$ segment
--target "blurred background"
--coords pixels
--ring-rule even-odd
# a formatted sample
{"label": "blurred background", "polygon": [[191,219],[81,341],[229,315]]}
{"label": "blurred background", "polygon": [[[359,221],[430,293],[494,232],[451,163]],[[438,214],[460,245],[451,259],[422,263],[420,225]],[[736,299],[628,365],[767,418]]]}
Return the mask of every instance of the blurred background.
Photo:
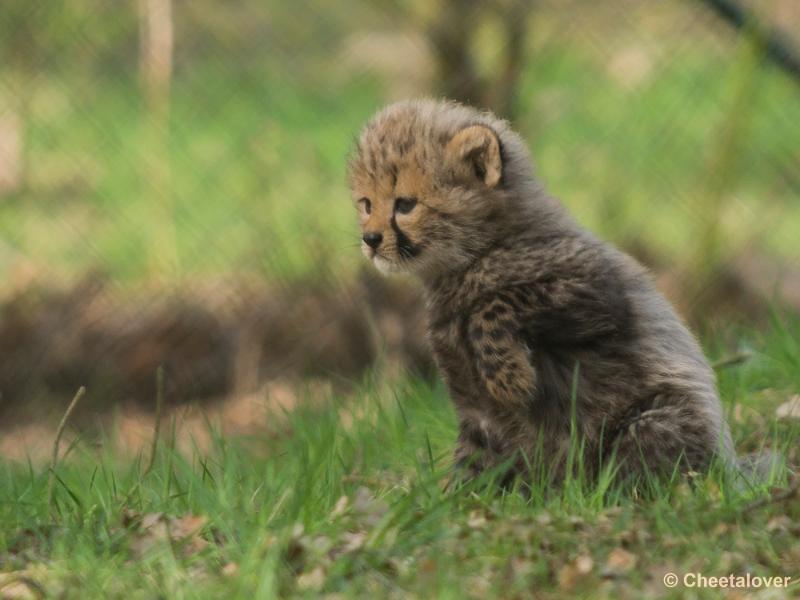
{"label": "blurred background", "polygon": [[59,414],[80,384],[89,390],[76,418],[94,425],[111,415],[142,425],[154,407],[156,368],[165,369],[164,399],[170,406],[203,404],[235,431],[248,430],[262,402],[295,403],[299,384],[310,395],[345,389],[373,373],[433,375],[414,282],[380,279],[361,259],[356,221],[345,183],[345,158],[360,127],[375,110],[393,100],[422,95],[445,96],[492,109],[512,122],[529,143],[539,177],[582,223],[651,267],[659,285],[704,338],[722,339],[723,351],[737,352],[735,330],[759,328],[773,311],[800,313],[800,3],[795,0],[614,0],[436,0],[326,1],[94,0],[2,0],[0,15],[0,452],[11,453],[20,443],[50,448],[37,428]]}

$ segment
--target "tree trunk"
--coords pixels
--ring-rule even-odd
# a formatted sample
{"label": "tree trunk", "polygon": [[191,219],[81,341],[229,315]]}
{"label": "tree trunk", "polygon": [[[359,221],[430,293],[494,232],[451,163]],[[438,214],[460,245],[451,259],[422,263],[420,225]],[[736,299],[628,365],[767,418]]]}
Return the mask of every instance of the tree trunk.
{"label": "tree trunk", "polygon": [[146,186],[146,195],[152,207],[152,211],[145,211],[149,218],[143,225],[145,231],[151,233],[147,243],[151,270],[157,275],[169,275],[172,279],[178,274],[179,264],[174,222],[169,146],[169,129],[170,95],[173,55],[173,31],[172,0],[138,0],[140,15],[140,50],[139,65],[146,110],[141,153],[142,159],[143,180]]}
{"label": "tree trunk", "polygon": [[438,73],[442,93],[449,98],[478,106],[485,106],[486,101],[485,86],[476,70],[471,53],[471,47],[478,20],[476,14],[480,5],[476,0],[443,0],[437,16],[430,29],[430,37],[436,56]]}
{"label": "tree trunk", "polygon": [[[441,93],[450,98],[482,108],[487,108],[506,118],[513,118],[516,98],[516,90],[523,64],[527,33],[527,14],[530,2],[523,0],[513,0],[509,2],[479,2],[475,0],[442,0],[439,11],[429,30],[429,38],[435,52]],[[504,40],[503,59],[496,72],[487,77],[478,72],[473,55],[475,38],[482,19],[493,14],[499,18]]]}

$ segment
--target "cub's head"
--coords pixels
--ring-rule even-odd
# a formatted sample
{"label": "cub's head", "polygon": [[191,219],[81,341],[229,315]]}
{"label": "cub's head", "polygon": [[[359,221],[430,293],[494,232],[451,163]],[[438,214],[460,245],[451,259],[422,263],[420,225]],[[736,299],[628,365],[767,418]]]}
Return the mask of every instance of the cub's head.
{"label": "cub's head", "polygon": [[464,266],[473,260],[503,234],[503,223],[509,221],[511,191],[527,173],[527,154],[521,141],[502,120],[455,103],[420,100],[393,104],[377,114],[363,129],[349,164],[349,178],[352,195],[360,220],[362,252],[383,272],[410,271],[423,275],[432,275]]}

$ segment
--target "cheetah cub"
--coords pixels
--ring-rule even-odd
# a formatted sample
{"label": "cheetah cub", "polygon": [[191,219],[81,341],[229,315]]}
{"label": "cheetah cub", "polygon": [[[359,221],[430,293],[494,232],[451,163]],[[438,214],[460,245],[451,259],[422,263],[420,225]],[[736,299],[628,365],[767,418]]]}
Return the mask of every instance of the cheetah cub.
{"label": "cheetah cub", "polygon": [[430,343],[460,420],[455,460],[470,475],[500,464],[508,466],[507,481],[540,463],[555,481],[566,476],[572,427],[577,428],[582,466],[590,476],[612,459],[624,477],[708,468],[713,456],[733,461],[731,438],[715,388],[715,377],[697,342],[636,261],[581,228],[535,180],[524,141],[502,119],[452,102],[419,100],[395,103],[374,116],[361,133],[349,164],[350,188],[360,219],[363,253],[382,273],[405,271],[418,275],[425,289]]}

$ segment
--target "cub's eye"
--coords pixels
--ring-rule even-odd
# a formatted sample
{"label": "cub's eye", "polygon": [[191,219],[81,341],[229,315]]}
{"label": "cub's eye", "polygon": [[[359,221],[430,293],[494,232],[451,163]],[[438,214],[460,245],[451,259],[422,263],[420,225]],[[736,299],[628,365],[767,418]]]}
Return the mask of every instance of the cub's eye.
{"label": "cub's eye", "polygon": [[371,212],[371,203],[369,199],[365,197],[363,197],[358,200],[358,203],[362,205],[364,210],[366,214],[370,214]]}
{"label": "cub's eye", "polygon": [[398,213],[403,214],[407,214],[411,212],[417,204],[417,200],[414,198],[400,197],[395,200],[394,210]]}

